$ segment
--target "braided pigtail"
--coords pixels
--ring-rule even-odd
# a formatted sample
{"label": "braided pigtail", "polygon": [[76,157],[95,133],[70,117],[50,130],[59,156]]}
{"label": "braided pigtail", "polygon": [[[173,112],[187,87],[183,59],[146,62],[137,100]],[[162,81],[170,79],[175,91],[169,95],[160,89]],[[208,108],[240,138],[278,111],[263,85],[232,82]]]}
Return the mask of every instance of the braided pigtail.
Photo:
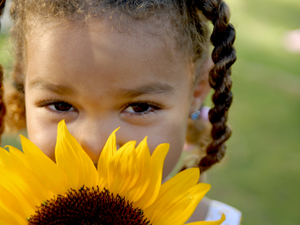
{"label": "braided pigtail", "polygon": [[[4,116],[6,112],[6,109],[3,100],[3,69],[1,65],[0,66],[0,138],[4,130]],[[6,1],[4,0],[0,0],[0,17],[2,16],[4,9]],[[1,21],[0,23],[0,29],[1,27]],[[1,138],[0,141],[1,143]]]}
{"label": "braided pigtail", "polygon": [[198,9],[202,12],[205,17],[212,22],[214,26],[212,35],[211,36],[211,41],[214,47],[212,54],[212,59],[215,64],[214,68],[210,71],[209,78],[210,85],[215,91],[212,98],[214,106],[209,112],[209,119],[212,125],[212,129],[211,134],[213,139],[206,149],[206,155],[199,163],[199,167],[202,172],[207,170],[214,164],[220,161],[225,156],[226,147],[224,143],[231,135],[231,130],[227,124],[228,110],[232,102],[233,96],[231,90],[232,84],[231,75],[231,66],[236,60],[236,53],[233,44],[235,40],[235,30],[232,24],[229,23],[230,12],[228,6],[221,0],[203,0],[194,3]]}

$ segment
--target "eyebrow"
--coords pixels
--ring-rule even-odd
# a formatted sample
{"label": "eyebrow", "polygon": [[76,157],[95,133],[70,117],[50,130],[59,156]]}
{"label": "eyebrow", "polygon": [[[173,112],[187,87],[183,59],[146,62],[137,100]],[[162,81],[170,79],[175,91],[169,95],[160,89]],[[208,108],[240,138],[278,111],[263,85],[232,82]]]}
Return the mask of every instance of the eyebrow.
{"label": "eyebrow", "polygon": [[60,95],[64,95],[73,93],[73,91],[72,89],[62,85],[58,85],[52,84],[44,80],[40,79],[36,79],[36,80],[31,81],[28,86],[30,88],[35,88],[39,89],[48,90],[48,91],[56,93]]}
{"label": "eyebrow", "polygon": [[120,96],[124,98],[132,98],[147,94],[170,95],[173,93],[174,89],[171,85],[165,83],[161,83],[159,82],[157,83],[152,83],[144,85],[134,89],[126,89],[122,90],[117,94]]}
{"label": "eyebrow", "polygon": [[[134,98],[143,95],[147,94],[170,95],[173,93],[174,89],[171,85],[164,83],[156,82],[158,83],[152,83],[148,84],[132,89],[124,89],[120,90],[117,94],[118,97],[127,98]],[[73,93],[72,89],[62,85],[58,85],[50,83],[42,79],[38,79],[31,81],[28,86],[30,88],[36,88],[46,90],[62,95],[72,94]]]}

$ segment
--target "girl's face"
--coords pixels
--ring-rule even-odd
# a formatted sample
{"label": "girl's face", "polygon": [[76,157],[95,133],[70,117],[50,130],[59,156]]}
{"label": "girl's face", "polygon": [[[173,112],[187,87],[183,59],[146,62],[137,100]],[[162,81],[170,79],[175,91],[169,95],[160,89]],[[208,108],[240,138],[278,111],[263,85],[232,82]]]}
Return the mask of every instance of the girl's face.
{"label": "girl's face", "polygon": [[35,143],[39,148],[53,160],[58,122],[64,119],[71,133],[78,141],[90,157],[96,163],[103,147],[111,132],[118,127],[121,127],[117,133],[117,145],[121,146],[128,141],[135,140],[139,143],[144,137],[148,135],[148,143],[151,153],[159,143],[170,143],[170,149],[165,162],[163,178],[169,174],[179,159],[185,141],[186,127],[193,95],[193,77],[191,65],[187,58],[180,58],[177,51],[172,51],[171,44],[165,43],[162,40],[148,34],[129,34],[102,28],[92,30],[85,26],[78,28],[71,29],[61,28],[55,28],[37,36],[27,43],[27,56],[25,90],[27,125],[29,139]]}

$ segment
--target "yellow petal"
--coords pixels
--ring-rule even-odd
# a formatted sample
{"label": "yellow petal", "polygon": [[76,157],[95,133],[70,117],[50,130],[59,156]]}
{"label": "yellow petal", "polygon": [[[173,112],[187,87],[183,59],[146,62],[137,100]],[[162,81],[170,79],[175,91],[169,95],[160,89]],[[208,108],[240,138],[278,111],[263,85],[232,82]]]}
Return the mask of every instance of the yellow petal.
{"label": "yellow petal", "polygon": [[172,178],[166,181],[162,186],[159,194],[158,199],[163,201],[165,200],[167,201],[175,196],[176,196],[189,188],[194,186],[198,183],[200,176],[200,172],[198,168],[191,168],[183,171],[177,174]]}
{"label": "yellow petal", "polygon": [[57,165],[64,171],[68,178],[70,183],[70,188],[79,189],[83,186],[90,187],[96,186],[98,183],[98,174],[93,162],[73,136],[70,133],[67,128],[64,120],[58,124],[57,141],[55,149],[55,154]]}
{"label": "yellow petal", "polygon": [[139,173],[137,157],[135,150],[136,141],[132,141],[128,142],[119,149],[109,162],[108,175],[108,190],[114,193],[118,193],[121,196],[125,196],[135,184],[137,180]]}
{"label": "yellow petal", "polygon": [[27,156],[27,160],[31,167],[33,172],[39,181],[45,185],[45,187],[54,193],[63,194],[67,190],[68,184],[67,177],[60,168],[33,143],[22,135],[20,135],[24,154]]}
{"label": "yellow petal", "polygon": [[[11,153],[7,151],[4,149],[0,149],[0,156],[3,160],[4,164],[3,171],[7,171],[6,175],[7,174],[13,174],[8,176],[9,179],[10,177],[11,176],[16,177],[16,176],[25,184],[23,185],[27,185],[29,189],[34,191],[35,194],[38,199],[46,199],[53,194],[52,193],[52,192],[47,189],[36,177],[26,163],[22,163],[25,162],[20,160],[23,158],[23,159],[26,157],[22,157],[20,158],[16,156],[19,155],[20,151],[14,148],[10,148],[11,152]],[[19,151],[19,153],[18,153],[14,151]],[[20,154],[24,155],[22,152]]]}
{"label": "yellow petal", "polygon": [[220,220],[216,221],[204,221],[194,222],[186,224],[184,225],[221,225],[225,220],[226,219],[224,214],[222,214],[222,216]]}
{"label": "yellow petal", "polygon": [[12,157],[19,159],[19,163],[20,162],[25,166],[27,167],[25,168],[31,169],[31,168],[28,162],[27,157],[23,152],[16,148],[12,146],[7,145],[6,147],[5,145],[5,148],[9,148],[9,151],[12,156]]}
{"label": "yellow petal", "polygon": [[145,137],[143,141],[140,143],[136,149],[137,159],[137,164],[139,165],[138,169],[139,171],[139,175],[135,185],[134,186],[131,190],[129,190],[125,197],[129,199],[133,202],[135,202],[139,200],[144,194],[149,185],[150,181],[150,174],[149,170],[150,166],[150,152],[147,143],[147,137]]}
{"label": "yellow petal", "polygon": [[108,177],[107,179],[108,174],[108,170],[109,162],[117,151],[116,140],[116,134],[115,136],[116,131],[120,128],[117,128],[117,129],[113,131],[106,142],[106,143],[100,155],[98,162],[98,166],[99,184],[98,182],[99,188],[100,190],[107,186],[108,184]]}
{"label": "yellow petal", "polygon": [[[33,213],[36,206],[40,204],[41,201],[40,201],[24,181],[23,179],[14,174],[9,171],[5,170],[2,169],[4,168],[0,168],[1,186],[6,189],[13,193],[22,205],[23,208],[27,216]],[[4,199],[6,198],[1,195],[4,195],[4,192],[0,192],[0,199]]]}
{"label": "yellow petal", "polygon": [[[154,222],[159,221],[163,218],[168,218],[169,214],[174,216],[170,218],[175,218],[175,216],[179,215],[179,219],[174,220],[180,224],[182,224],[189,218],[202,198],[210,188],[210,184],[197,184],[199,179],[200,173],[198,168],[192,168],[183,171],[164,183],[162,186],[159,194],[156,201],[149,207],[144,210],[145,214],[150,220],[153,224]],[[180,205],[176,204],[181,201]],[[195,194],[191,194],[195,191],[196,190]]]}
{"label": "yellow petal", "polygon": [[0,148],[0,158],[2,162],[2,167],[3,167],[8,170],[15,170],[16,165],[12,161],[11,157],[9,153],[6,149]]}
{"label": "yellow petal", "polygon": [[13,212],[23,218],[27,218],[28,215],[27,215],[25,211],[22,207],[22,201],[20,205],[20,200],[16,198],[16,195],[7,189],[2,186],[0,186],[0,197],[1,195],[0,202],[0,207],[1,209],[1,205],[6,207],[9,211]]}
{"label": "yellow petal", "polygon": [[188,220],[188,219],[192,214],[202,198],[209,189],[211,185],[207,184],[197,184],[197,185],[184,192],[181,196],[175,196],[167,202],[164,202],[164,204],[158,204],[157,209],[152,217],[153,218],[149,218],[147,213],[145,209],[145,214],[150,220],[153,225],[160,225],[165,224],[164,221],[166,221],[171,224],[176,225],[181,225]]}
{"label": "yellow petal", "polygon": [[3,225],[27,225],[28,223],[26,219],[27,218],[22,218],[17,214],[13,212],[8,209],[3,205],[0,202],[0,224]]}
{"label": "yellow petal", "polygon": [[150,166],[151,170],[149,170],[149,176],[150,180],[149,185],[141,199],[134,203],[134,206],[144,209],[151,205],[154,202],[158,195],[160,190],[162,178],[162,173],[164,160],[168,152],[169,146],[169,144],[160,144],[155,150],[151,156],[150,161]]}

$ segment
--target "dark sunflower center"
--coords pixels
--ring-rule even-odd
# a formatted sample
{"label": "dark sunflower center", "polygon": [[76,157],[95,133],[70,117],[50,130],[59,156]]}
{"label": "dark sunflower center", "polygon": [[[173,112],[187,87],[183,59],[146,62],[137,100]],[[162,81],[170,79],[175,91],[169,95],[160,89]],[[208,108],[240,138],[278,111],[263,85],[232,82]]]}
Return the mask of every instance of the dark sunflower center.
{"label": "dark sunflower center", "polygon": [[151,223],[144,217],[142,209],[137,208],[133,208],[132,203],[130,203],[118,195],[115,196],[106,189],[99,191],[99,188],[93,188],[91,189],[84,187],[79,190],[69,190],[64,196],[60,195],[53,199],[44,202],[41,206],[37,207],[37,211],[28,220],[29,224],[69,224],[100,225],[148,225]]}

